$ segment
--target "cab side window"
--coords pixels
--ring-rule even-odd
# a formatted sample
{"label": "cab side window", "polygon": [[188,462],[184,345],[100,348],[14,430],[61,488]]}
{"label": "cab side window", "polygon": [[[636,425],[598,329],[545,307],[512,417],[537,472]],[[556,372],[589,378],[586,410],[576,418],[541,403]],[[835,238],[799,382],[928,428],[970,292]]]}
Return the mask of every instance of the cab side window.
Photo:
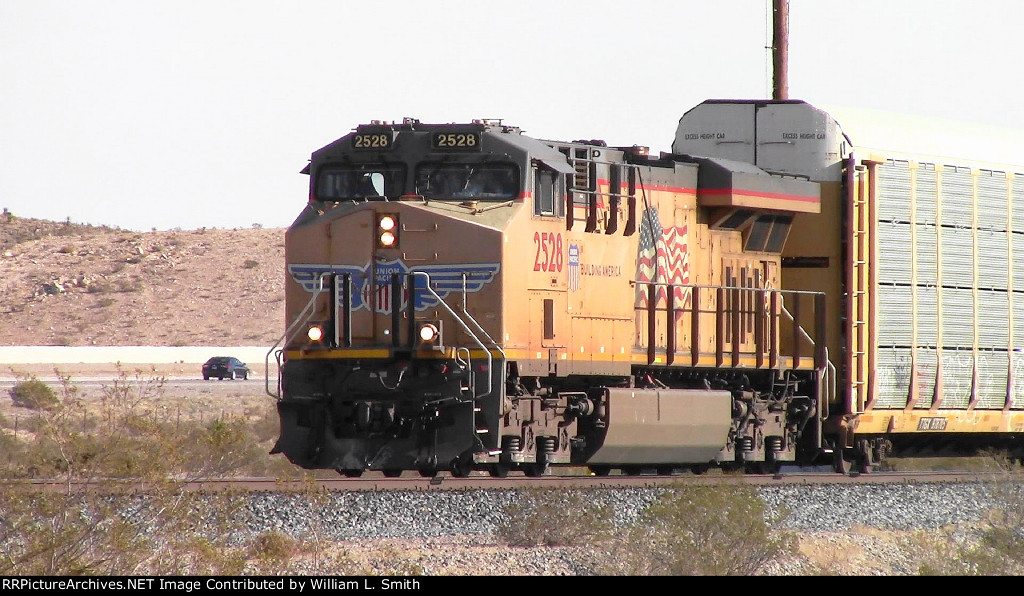
{"label": "cab side window", "polygon": [[562,217],[564,213],[564,190],[562,177],[555,172],[544,168],[536,168],[535,173],[533,194],[534,200],[534,214],[540,216],[551,216]]}

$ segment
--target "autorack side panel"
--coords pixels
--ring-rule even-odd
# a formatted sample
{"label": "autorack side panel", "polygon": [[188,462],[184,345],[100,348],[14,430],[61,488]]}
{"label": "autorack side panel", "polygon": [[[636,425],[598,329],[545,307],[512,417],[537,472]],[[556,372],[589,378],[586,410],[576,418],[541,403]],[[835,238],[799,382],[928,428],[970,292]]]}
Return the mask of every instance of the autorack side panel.
{"label": "autorack side panel", "polygon": [[1018,432],[1024,428],[1024,406],[1017,372],[1021,367],[1021,306],[1019,253],[1024,229],[1013,207],[1020,204],[1019,171],[1010,166],[986,166],[898,154],[894,157],[880,157],[866,168],[869,178],[863,182],[877,190],[869,195],[875,202],[878,250],[874,274],[877,278],[875,292],[877,375],[865,391],[854,394],[853,411],[860,412],[855,425],[857,433],[967,433]]}

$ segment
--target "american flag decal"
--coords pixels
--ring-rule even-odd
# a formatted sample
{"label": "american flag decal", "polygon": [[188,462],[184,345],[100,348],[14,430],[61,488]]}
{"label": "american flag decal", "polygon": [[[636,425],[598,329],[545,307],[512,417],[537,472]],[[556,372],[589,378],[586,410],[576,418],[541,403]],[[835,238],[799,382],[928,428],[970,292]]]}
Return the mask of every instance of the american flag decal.
{"label": "american flag decal", "polygon": [[[676,284],[690,284],[688,260],[688,237],[686,225],[663,228],[657,210],[652,207],[645,212],[642,220],[638,255],[637,282],[654,282]],[[691,294],[688,288],[674,287],[675,307],[682,308],[688,304]],[[642,283],[637,283],[637,305],[645,309],[648,305],[648,287]],[[656,300],[656,307],[667,307],[667,289],[662,286],[657,289]]]}

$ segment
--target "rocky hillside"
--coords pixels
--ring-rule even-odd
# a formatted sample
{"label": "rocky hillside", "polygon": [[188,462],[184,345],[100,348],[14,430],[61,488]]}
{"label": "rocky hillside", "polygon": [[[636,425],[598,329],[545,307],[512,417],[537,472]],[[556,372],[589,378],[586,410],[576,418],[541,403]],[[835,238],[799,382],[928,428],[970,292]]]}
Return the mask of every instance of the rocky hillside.
{"label": "rocky hillside", "polygon": [[122,346],[127,345],[182,346],[273,345],[283,332],[284,229],[210,229],[137,232],[108,227],[21,218],[5,210],[0,217],[0,345]]}

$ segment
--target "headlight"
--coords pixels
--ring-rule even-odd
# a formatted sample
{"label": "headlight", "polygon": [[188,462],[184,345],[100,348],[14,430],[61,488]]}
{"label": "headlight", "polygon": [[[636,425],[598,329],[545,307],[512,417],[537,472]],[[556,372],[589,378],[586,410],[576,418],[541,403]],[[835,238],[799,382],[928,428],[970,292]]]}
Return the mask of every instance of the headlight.
{"label": "headlight", "polygon": [[399,224],[397,214],[378,214],[377,219],[377,227],[376,231],[377,239],[377,244],[379,248],[396,248],[398,244]]}
{"label": "headlight", "polygon": [[432,342],[439,336],[439,332],[436,326],[432,324],[425,324],[419,328],[419,336],[421,340],[426,343]]}
{"label": "headlight", "polygon": [[316,342],[320,341],[323,337],[323,330],[319,325],[314,325],[309,327],[307,331],[307,337],[312,341]]}

